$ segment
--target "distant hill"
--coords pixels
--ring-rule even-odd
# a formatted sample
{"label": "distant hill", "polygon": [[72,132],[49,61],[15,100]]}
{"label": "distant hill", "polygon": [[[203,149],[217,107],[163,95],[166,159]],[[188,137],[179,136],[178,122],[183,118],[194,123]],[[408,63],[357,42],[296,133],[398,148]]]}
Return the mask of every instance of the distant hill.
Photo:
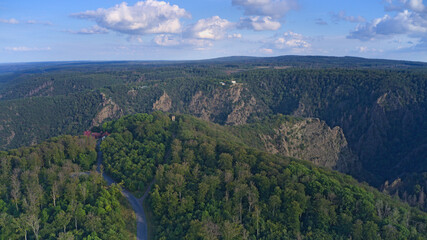
{"label": "distant hill", "polygon": [[206,60],[202,62],[217,63],[234,63],[257,64],[268,64],[272,65],[277,64],[284,64],[295,67],[312,68],[367,68],[423,68],[427,67],[427,63],[410,61],[375,59],[371,59],[356,57],[340,57],[318,56],[298,56],[286,55],[288,56],[266,57],[251,57],[241,56],[225,57]]}

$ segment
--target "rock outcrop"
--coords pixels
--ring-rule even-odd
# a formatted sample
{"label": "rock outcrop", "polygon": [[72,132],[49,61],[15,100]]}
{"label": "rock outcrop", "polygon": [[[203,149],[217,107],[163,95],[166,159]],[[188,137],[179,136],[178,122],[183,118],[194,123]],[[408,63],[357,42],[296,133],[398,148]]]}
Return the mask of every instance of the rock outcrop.
{"label": "rock outcrop", "polygon": [[53,86],[54,82],[52,81],[49,81],[45,82],[41,85],[35,88],[30,90],[25,96],[25,97],[29,97],[41,95],[53,92],[54,88]]}
{"label": "rock outcrop", "polygon": [[240,125],[246,123],[251,115],[264,111],[257,101],[242,84],[235,84],[227,88],[220,88],[216,89],[210,93],[207,93],[200,91],[193,96],[188,108],[189,113],[198,117],[204,120],[230,125]]}
{"label": "rock outcrop", "polygon": [[116,119],[122,116],[123,112],[121,108],[114,102],[113,102],[111,98],[107,98],[105,94],[101,93],[102,98],[103,102],[101,103],[102,105],[102,109],[97,113],[95,117],[92,121],[92,126],[98,126],[108,119]]}
{"label": "rock outcrop", "polygon": [[153,104],[153,110],[158,110],[166,112],[170,111],[172,107],[172,100],[169,95],[165,92],[164,92],[162,96]]}
{"label": "rock outcrop", "polygon": [[266,149],[272,153],[277,153],[282,155],[310,161],[316,165],[330,168],[345,173],[350,173],[360,170],[357,161],[357,156],[351,152],[343,132],[341,128],[337,126],[331,129],[325,122],[315,118],[311,118],[293,122],[282,122],[279,127],[273,129],[274,134],[270,135],[259,135],[264,143]]}

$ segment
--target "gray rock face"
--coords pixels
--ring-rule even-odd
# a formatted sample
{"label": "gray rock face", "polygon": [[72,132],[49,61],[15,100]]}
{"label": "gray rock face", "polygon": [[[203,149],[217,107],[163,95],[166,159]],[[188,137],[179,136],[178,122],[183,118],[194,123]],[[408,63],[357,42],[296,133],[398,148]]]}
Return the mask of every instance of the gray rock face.
{"label": "gray rock face", "polygon": [[[262,134],[258,136],[264,144],[264,149],[272,153],[277,153],[282,155],[310,161],[316,165],[325,167],[345,173],[352,173],[360,171],[360,165],[358,161],[358,157],[350,150],[348,143],[342,129],[338,126],[331,129],[325,122],[315,118],[308,118],[303,120],[295,122],[285,122],[273,130],[274,134],[269,133]],[[187,107],[187,111],[191,114],[205,120],[228,125],[241,125],[246,124],[249,118],[255,115],[264,115],[272,111],[253,97],[243,84],[235,84],[227,88],[218,88],[210,92],[204,92],[200,91],[195,94]],[[155,102],[153,110],[174,111],[173,104],[166,92]]]}
{"label": "gray rock face", "polygon": [[227,88],[219,88],[209,93],[205,93],[201,91],[197,92],[192,98],[191,102],[188,107],[188,112],[193,115],[205,120],[228,125],[240,125],[246,123],[249,117],[253,114],[265,111],[256,100],[242,84],[235,84]]}
{"label": "gray rock face", "polygon": [[289,122],[284,122],[277,128],[273,129],[275,133],[272,135],[260,135],[263,141],[267,150],[273,153],[278,153],[282,155],[310,161],[316,165],[330,168],[345,173],[349,173],[359,171],[360,167],[357,160],[357,156],[351,152],[341,127],[335,127],[331,129],[325,122],[315,118],[308,118],[295,123]]}

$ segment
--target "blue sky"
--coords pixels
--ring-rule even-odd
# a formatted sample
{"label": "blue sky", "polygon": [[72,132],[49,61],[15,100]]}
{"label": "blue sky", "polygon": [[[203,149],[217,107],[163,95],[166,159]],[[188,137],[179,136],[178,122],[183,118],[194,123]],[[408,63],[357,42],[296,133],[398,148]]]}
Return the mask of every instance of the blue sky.
{"label": "blue sky", "polygon": [[164,1],[150,0],[138,1],[94,0],[55,1],[51,0],[2,0],[0,4],[0,62],[66,61],[75,60],[161,60],[202,59],[226,56],[243,56],[314,55],[343,56],[358,56],[362,57],[427,61],[427,9],[422,0],[230,0],[178,0]]}

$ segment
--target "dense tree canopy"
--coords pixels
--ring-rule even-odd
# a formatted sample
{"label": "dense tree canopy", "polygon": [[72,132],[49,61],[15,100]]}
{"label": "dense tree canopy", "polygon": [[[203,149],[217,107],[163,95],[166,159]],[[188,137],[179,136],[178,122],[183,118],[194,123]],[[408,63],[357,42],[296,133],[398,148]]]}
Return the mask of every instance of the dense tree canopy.
{"label": "dense tree canopy", "polygon": [[96,162],[95,142],[93,138],[64,136],[55,138],[34,147],[27,147],[0,153],[0,239],[129,239],[135,236],[133,224],[135,220],[129,209],[118,185],[106,186],[102,176],[95,171],[90,171]]}
{"label": "dense tree canopy", "polygon": [[[0,65],[0,149],[4,150],[39,143],[48,138],[63,134],[78,135],[105,120],[115,119],[128,114],[152,112],[155,104],[163,95],[163,106],[155,108],[171,112],[188,113],[222,124],[260,123],[266,115],[279,113],[301,117],[315,117],[324,120],[331,127],[338,126],[342,128],[350,149],[356,154],[363,171],[351,174],[355,177],[423,209],[427,209],[426,192],[427,153],[424,149],[427,143],[427,72],[425,63],[344,57],[281,56],[272,58],[233,57],[201,61],[167,62],[91,62],[12,64]],[[144,167],[145,171],[153,172],[152,167]],[[146,185],[132,186],[139,189]],[[266,128],[262,123],[256,127]]]}
{"label": "dense tree canopy", "polygon": [[155,239],[350,239],[424,239],[427,235],[427,215],[356,181],[350,177],[339,173],[317,167],[299,160],[281,157],[249,148],[222,127],[183,115],[177,116],[173,122],[166,114],[154,113],[153,115],[139,114],[104,124],[104,129],[113,133],[103,142],[102,147],[111,166],[105,170],[124,182],[124,186],[138,190],[142,190],[138,186],[146,186],[151,180],[155,170],[155,184],[150,195],[149,201],[154,217]]}

